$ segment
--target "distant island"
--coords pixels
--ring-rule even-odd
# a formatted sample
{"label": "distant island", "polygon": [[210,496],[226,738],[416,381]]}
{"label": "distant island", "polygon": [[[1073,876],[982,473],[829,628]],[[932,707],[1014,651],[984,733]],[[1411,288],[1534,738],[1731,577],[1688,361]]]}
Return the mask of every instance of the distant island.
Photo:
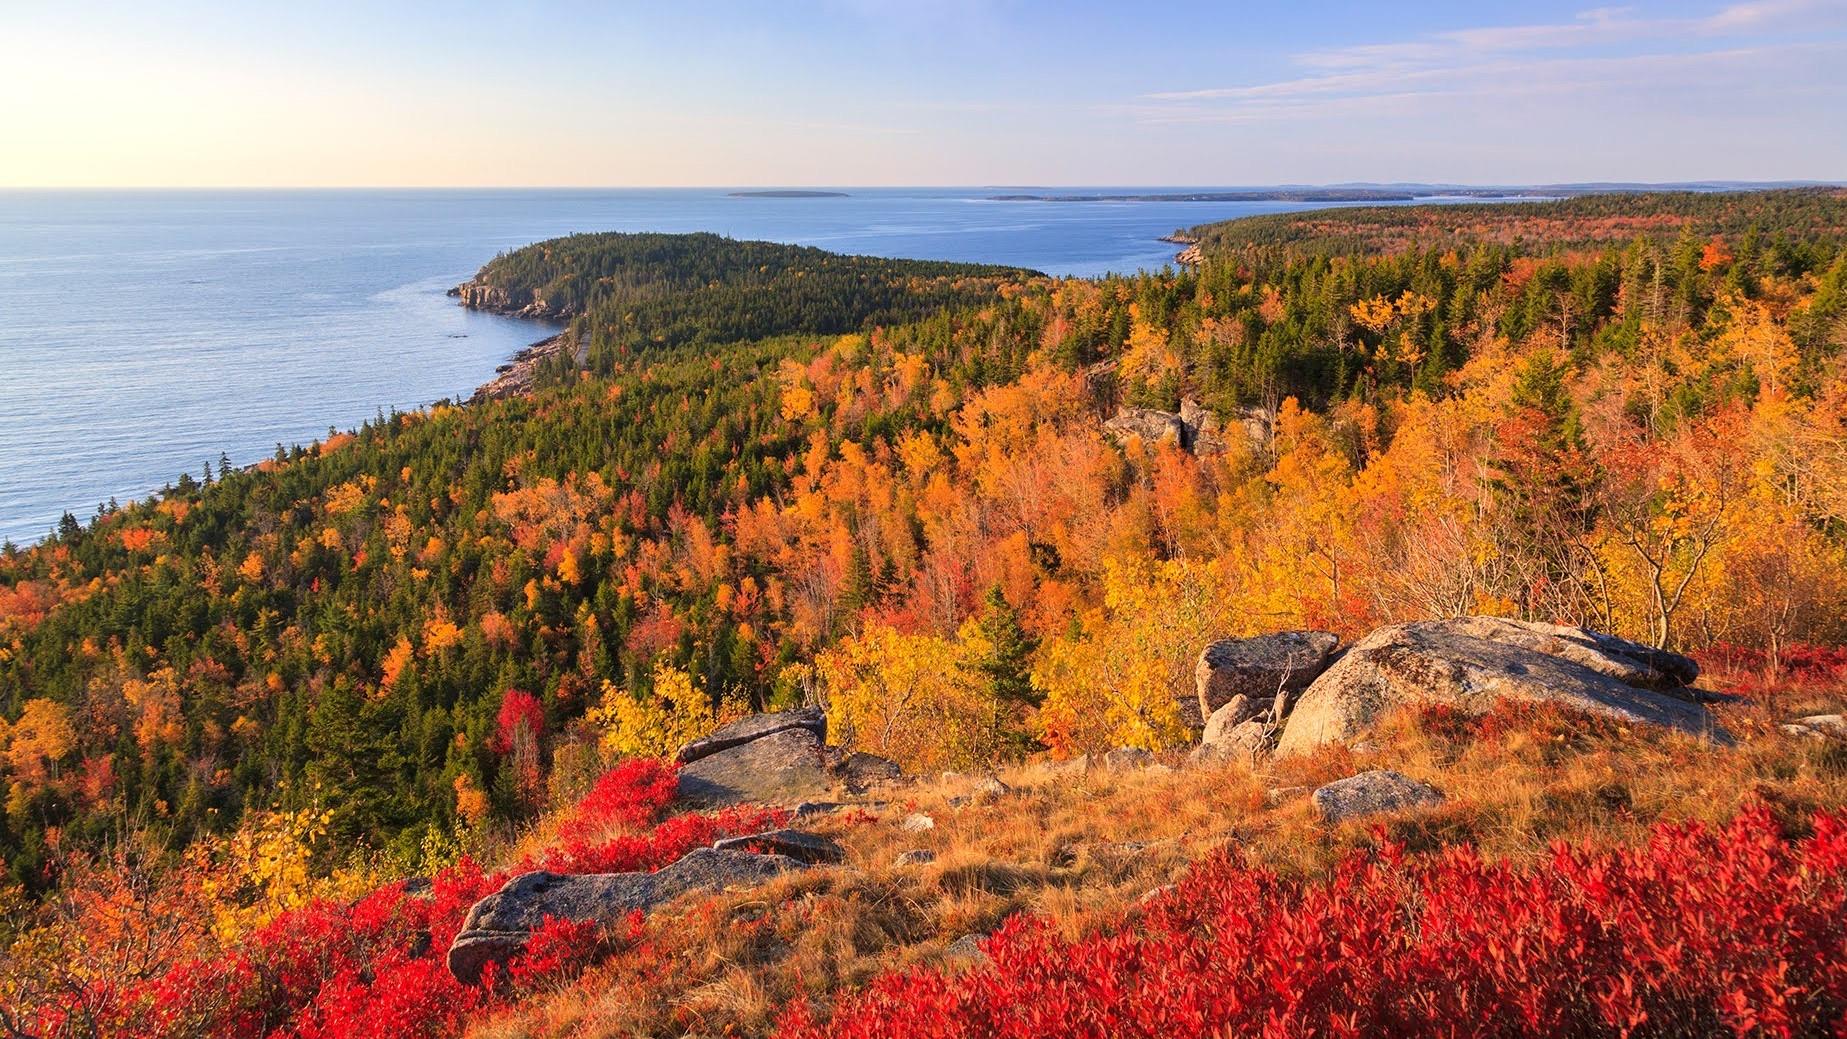
{"label": "distant island", "polygon": [[751,198],[801,199],[814,198],[839,198],[850,197],[847,192],[812,190],[790,190],[767,190],[735,191],[728,193],[728,197]]}
{"label": "distant island", "polygon": [[1012,194],[989,196],[990,201],[1093,202],[1249,202],[1272,201],[1297,202],[1407,202],[1438,196],[1492,198],[1552,197],[1556,192],[1534,189],[1485,190],[1445,189],[1425,192],[1373,189],[1281,189],[1190,193],[1133,194]]}
{"label": "distant island", "polygon": [[989,201],[1086,202],[1242,202],[1385,203],[1464,198],[1484,201],[1570,198],[1590,194],[1655,193],[1665,191],[1718,192],[1772,188],[1807,188],[1827,185],[1814,181],[1764,182],[1703,181],[1671,184],[1621,183],[1584,183],[1533,185],[1477,186],[1438,184],[1363,184],[1323,186],[1289,186],[1200,192],[1035,194],[1015,193],[986,196]]}

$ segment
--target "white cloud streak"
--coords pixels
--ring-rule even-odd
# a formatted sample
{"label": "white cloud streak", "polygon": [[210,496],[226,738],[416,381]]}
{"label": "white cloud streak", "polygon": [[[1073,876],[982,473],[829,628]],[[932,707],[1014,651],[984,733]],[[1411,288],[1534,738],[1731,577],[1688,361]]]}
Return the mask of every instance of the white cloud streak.
{"label": "white cloud streak", "polygon": [[1500,98],[1695,86],[1723,79],[1745,88],[1819,61],[1821,75],[1829,78],[1847,49],[1837,30],[1847,24],[1847,0],[1751,0],[1695,17],[1645,19],[1630,8],[1605,7],[1586,10],[1567,22],[1455,29],[1411,40],[1378,42],[1297,54],[1298,76],[1265,82],[1149,93],[1113,111],[1146,122],[1251,122],[1269,119],[1348,115],[1462,95]]}

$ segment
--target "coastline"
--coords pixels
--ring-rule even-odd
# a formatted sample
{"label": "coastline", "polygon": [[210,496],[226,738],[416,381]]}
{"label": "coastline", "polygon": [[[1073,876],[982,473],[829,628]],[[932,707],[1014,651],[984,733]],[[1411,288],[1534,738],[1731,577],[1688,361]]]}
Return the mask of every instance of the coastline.
{"label": "coastline", "polygon": [[515,352],[508,360],[497,367],[493,378],[477,387],[467,403],[479,403],[527,394],[534,388],[540,370],[551,360],[568,352],[576,353],[575,338],[570,330],[566,329],[531,344]]}

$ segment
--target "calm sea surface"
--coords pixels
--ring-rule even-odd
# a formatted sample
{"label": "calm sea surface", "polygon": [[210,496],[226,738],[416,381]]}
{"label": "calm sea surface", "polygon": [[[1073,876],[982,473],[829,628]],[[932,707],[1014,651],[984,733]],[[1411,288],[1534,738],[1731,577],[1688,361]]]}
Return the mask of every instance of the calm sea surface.
{"label": "calm sea surface", "polygon": [[389,411],[467,395],[515,350],[549,333],[534,323],[465,311],[443,294],[499,252],[555,235],[601,230],[706,231],[896,257],[993,262],[1070,275],[1159,268],[1176,250],[1156,236],[1204,221],[1305,207],[1287,203],[1062,203],[985,201],[1001,189],[854,190],[848,198],[789,199],[735,198],[716,190],[0,192],[0,537],[24,544],[43,536],[67,509],[86,521],[107,499],[136,499],[224,454],[238,465]]}

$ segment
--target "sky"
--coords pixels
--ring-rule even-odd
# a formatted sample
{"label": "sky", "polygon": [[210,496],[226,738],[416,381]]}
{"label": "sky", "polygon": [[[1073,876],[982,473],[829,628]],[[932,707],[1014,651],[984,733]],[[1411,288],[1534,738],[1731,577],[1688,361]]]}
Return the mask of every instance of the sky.
{"label": "sky", "polygon": [[221,0],[0,0],[0,186],[509,186],[1238,185],[1408,181],[1470,184],[1847,178],[1847,0],[1645,3],[1610,8],[1568,3],[1124,3],[901,0],[443,3],[329,0],[267,4]]}

